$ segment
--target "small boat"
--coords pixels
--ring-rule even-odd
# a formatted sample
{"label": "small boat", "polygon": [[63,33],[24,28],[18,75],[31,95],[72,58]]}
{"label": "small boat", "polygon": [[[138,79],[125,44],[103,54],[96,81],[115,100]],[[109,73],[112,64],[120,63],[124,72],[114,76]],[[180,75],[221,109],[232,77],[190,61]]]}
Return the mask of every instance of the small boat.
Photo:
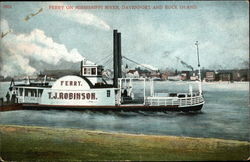
{"label": "small boat", "polygon": [[[113,32],[113,65],[114,71],[113,84],[109,84],[103,79],[102,74],[104,69],[103,66],[94,64],[87,64],[86,60],[81,61],[80,70],[79,75],[70,75],[64,76],[58,79],[52,84],[46,81],[46,76],[43,82],[39,83],[26,82],[25,84],[16,84],[12,80],[10,88],[10,94],[16,98],[16,102],[22,104],[23,108],[28,109],[45,110],[43,109],[74,110],[109,111],[196,111],[201,110],[204,103],[204,99],[202,93],[200,71],[199,58],[198,56],[199,78],[199,92],[194,92],[190,86],[188,93],[168,93],[170,92],[158,93],[154,93],[154,80],[150,79],[150,94],[146,96],[146,83],[147,79],[143,78],[126,78],[122,76],[122,70],[121,66],[122,62],[121,47],[121,34],[115,30]],[[134,99],[134,87],[133,82],[140,80],[143,85],[143,92],[141,101],[139,102]],[[197,44],[197,55],[198,53],[198,41]]]}

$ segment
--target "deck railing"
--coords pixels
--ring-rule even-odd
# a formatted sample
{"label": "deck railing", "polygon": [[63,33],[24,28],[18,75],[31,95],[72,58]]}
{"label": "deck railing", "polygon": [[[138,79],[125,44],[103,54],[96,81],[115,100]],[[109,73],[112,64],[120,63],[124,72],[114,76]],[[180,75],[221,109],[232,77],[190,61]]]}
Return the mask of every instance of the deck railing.
{"label": "deck railing", "polygon": [[162,97],[148,96],[150,97],[146,97],[145,102],[146,105],[153,106],[165,106],[170,105],[175,106],[173,105],[182,106],[189,106],[198,104],[204,102],[204,100],[202,96],[186,97],[182,98],[174,97]]}

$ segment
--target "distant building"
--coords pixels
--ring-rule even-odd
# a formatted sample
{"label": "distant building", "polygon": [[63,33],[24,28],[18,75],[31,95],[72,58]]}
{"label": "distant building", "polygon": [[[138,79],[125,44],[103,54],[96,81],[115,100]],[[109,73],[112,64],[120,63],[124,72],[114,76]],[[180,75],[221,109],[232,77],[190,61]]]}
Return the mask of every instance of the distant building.
{"label": "distant building", "polygon": [[222,81],[232,81],[232,73],[220,73],[219,76],[219,80]]}
{"label": "distant building", "polygon": [[149,70],[145,69],[140,69],[140,67],[135,68],[136,71],[138,71],[139,75],[141,78],[145,78],[150,77],[151,72]]}
{"label": "distant building", "polygon": [[161,78],[161,76],[160,72],[156,71],[152,71],[150,75],[151,78]]}
{"label": "distant building", "polygon": [[215,72],[211,71],[210,72],[206,72],[205,79],[207,82],[215,81]]}
{"label": "distant building", "polygon": [[134,74],[137,70],[128,70],[127,74],[128,73]]}
{"label": "distant building", "polygon": [[139,78],[140,76],[138,71],[136,70],[129,70],[126,75],[126,77],[131,78]]}
{"label": "distant building", "polygon": [[175,76],[179,74],[171,71],[167,71],[169,77],[170,76]]}
{"label": "distant building", "polygon": [[232,76],[234,81],[248,81],[249,79],[249,74],[248,69],[241,69],[239,70],[235,70],[232,72]]}
{"label": "distant building", "polygon": [[161,74],[161,79],[163,80],[167,80],[168,78],[168,73],[166,72]]}
{"label": "distant building", "polygon": [[197,74],[193,72],[191,76],[190,75],[190,80],[193,81],[195,81],[199,79],[198,75],[195,75]]}
{"label": "distant building", "polygon": [[190,76],[190,80],[193,81],[194,81],[198,80],[198,76]]}
{"label": "distant building", "polygon": [[143,73],[139,73],[140,78],[148,78],[149,74],[145,73],[141,72]]}
{"label": "distant building", "polygon": [[189,80],[190,78],[190,71],[182,71],[181,74],[181,80]]}
{"label": "distant building", "polygon": [[168,76],[168,80],[173,81],[177,81],[181,80],[181,76],[179,75],[175,76]]}

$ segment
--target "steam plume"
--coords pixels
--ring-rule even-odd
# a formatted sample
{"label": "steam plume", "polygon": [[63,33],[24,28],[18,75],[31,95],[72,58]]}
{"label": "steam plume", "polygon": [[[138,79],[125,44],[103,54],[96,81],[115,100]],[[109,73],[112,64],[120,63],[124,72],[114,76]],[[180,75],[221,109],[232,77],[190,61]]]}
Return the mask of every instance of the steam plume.
{"label": "steam plume", "polygon": [[[22,74],[25,75],[30,75],[35,73],[38,69],[33,65],[31,65],[30,60],[32,60],[34,65],[36,62],[43,62],[49,64],[56,65],[60,61],[66,61],[75,63],[85,59],[78,51],[77,49],[68,50],[65,46],[54,41],[52,38],[45,35],[44,31],[39,29],[35,29],[28,34],[20,34],[10,33],[0,41],[1,49],[1,60],[2,64],[1,71],[1,75],[5,76],[13,76]],[[1,26],[8,28],[8,23],[4,18],[1,22]]]}
{"label": "steam plume", "polygon": [[178,61],[180,61],[181,64],[190,69],[193,71],[193,67],[182,60],[178,57],[176,57]]}

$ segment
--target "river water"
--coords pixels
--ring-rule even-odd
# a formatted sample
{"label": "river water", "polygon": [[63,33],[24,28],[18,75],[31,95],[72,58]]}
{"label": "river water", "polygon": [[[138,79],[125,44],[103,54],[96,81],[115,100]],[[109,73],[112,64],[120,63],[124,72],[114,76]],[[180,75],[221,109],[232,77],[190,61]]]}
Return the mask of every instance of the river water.
{"label": "river water", "polygon": [[[203,137],[240,140],[245,141],[250,141],[250,131],[249,127],[250,123],[249,98],[249,86],[248,82],[236,82],[232,83],[224,82],[215,82],[213,83],[203,83],[204,97],[206,102],[203,108],[200,112],[191,112],[187,113],[179,112],[157,112],[153,113],[137,112],[114,112],[102,113],[94,112],[58,111],[54,110],[46,111],[40,111],[22,110],[16,111],[0,112],[0,124],[9,124],[35,126],[44,126],[66,128],[76,128],[92,130],[99,130],[111,132],[116,132],[142,134],[165,135],[185,136],[194,137]],[[170,91],[180,91],[184,89],[188,90],[187,85],[190,84],[194,84],[194,82],[162,82],[160,81],[155,83],[155,91],[162,92],[164,88]],[[8,82],[0,82],[0,97],[4,97],[8,88],[9,84]],[[140,82],[135,83],[135,87],[142,87],[143,84]],[[143,89],[138,88],[137,92],[139,92]]]}

